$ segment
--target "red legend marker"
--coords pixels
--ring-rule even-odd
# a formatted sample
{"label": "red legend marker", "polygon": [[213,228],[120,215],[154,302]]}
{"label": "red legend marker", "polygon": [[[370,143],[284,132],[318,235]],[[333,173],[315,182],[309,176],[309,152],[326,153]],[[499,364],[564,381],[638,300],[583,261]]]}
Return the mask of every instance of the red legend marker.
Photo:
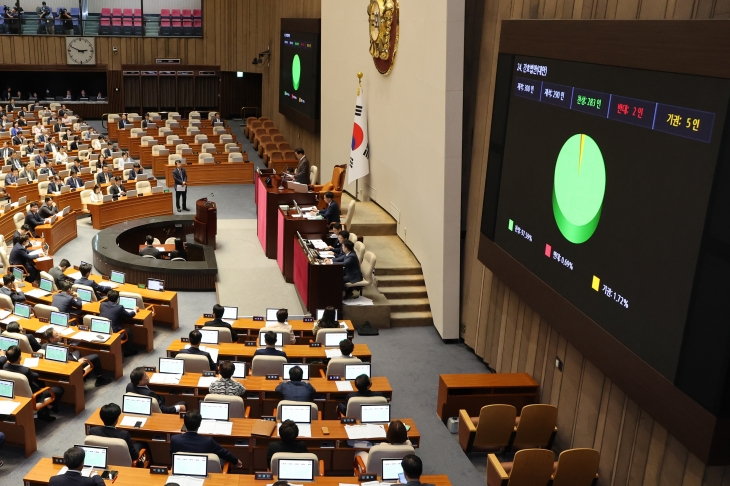
{"label": "red legend marker", "polygon": [[551,245],[547,244],[546,245],[545,250],[545,254],[548,258],[551,257]]}

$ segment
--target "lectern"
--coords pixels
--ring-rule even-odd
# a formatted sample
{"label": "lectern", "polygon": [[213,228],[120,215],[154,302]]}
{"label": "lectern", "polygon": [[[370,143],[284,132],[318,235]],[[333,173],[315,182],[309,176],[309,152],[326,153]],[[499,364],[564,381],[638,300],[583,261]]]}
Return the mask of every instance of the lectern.
{"label": "lectern", "polygon": [[196,214],[194,220],[194,241],[199,244],[215,246],[215,239],[217,232],[217,207],[215,202],[209,201],[205,197],[196,201]]}

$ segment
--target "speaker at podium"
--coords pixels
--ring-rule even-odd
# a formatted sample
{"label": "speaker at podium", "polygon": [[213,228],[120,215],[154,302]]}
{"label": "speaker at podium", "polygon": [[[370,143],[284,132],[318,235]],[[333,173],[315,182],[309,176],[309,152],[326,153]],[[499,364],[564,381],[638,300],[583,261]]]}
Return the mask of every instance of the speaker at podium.
{"label": "speaker at podium", "polygon": [[205,198],[202,198],[196,201],[196,212],[194,220],[194,241],[199,244],[208,245],[215,247],[216,242],[215,240],[217,232],[217,208],[216,203]]}

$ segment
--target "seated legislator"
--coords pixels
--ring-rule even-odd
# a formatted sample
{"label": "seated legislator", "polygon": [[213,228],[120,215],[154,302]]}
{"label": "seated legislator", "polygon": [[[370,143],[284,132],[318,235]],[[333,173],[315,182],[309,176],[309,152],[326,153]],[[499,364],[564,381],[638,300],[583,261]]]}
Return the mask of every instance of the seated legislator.
{"label": "seated legislator", "polygon": [[101,172],[97,174],[96,178],[96,182],[98,185],[109,184],[113,182],[113,176],[109,169],[108,165],[104,165]]}
{"label": "seated legislator", "polygon": [[126,190],[122,183],[122,176],[115,176],[113,185],[110,187],[109,192],[115,200],[122,196],[126,196]]}
{"label": "seated legislator", "polygon": [[19,178],[26,178],[29,183],[36,181],[38,178],[33,166],[29,161],[24,164],[24,169],[19,173]]}
{"label": "seated legislator", "polygon": [[64,452],[64,463],[68,469],[64,474],[52,476],[49,480],[48,486],[105,486],[105,482],[98,473],[89,477],[82,476],[81,472],[84,466],[85,452],[81,447],[72,447]]}
{"label": "seated legislator", "polygon": [[80,161],[77,157],[73,160],[73,164],[69,170],[70,170],[70,174],[73,175],[77,174],[81,172],[81,166]]}
{"label": "seated legislator", "polygon": [[329,306],[324,309],[321,319],[315,324],[313,330],[314,336],[316,340],[317,332],[321,329],[333,329],[340,328],[340,325],[336,318],[336,308]]}
{"label": "seated legislator", "polygon": [[146,174],[145,173],[145,171],[138,161],[135,161],[133,165],[134,165],[132,170],[130,170],[128,178],[129,181],[134,181],[136,180],[138,175]]}
{"label": "seated legislator", "polygon": [[127,444],[130,455],[134,461],[138,457],[140,452],[143,448],[147,448],[146,444],[139,442],[133,442],[128,431],[115,428],[121,413],[121,408],[115,403],[109,403],[101,407],[100,412],[100,417],[105,426],[96,426],[89,429],[89,435],[109,438],[122,439]]}
{"label": "seated legislator", "polygon": [[[79,351],[72,351],[67,347],[67,360],[70,362],[90,363],[93,367],[94,373],[97,378],[95,383],[95,387],[100,387],[109,384],[112,380],[109,378],[104,376],[104,371],[98,354],[89,354],[83,357],[81,355]],[[43,332],[44,338],[48,341],[41,346],[44,351],[46,348],[48,343],[53,344],[59,343],[63,344],[63,336],[56,330],[52,328],[48,328]]]}
{"label": "seated legislator", "polygon": [[216,303],[213,307],[212,311],[214,318],[212,321],[207,321],[204,323],[204,327],[206,326],[227,328],[231,331],[232,342],[236,343],[238,339],[238,335],[230,324],[222,319],[225,311],[224,307]]}
{"label": "seated legislator", "polygon": [[76,293],[74,292],[70,283],[64,280],[56,283],[59,290],[59,292],[53,295],[52,301],[51,305],[59,309],[59,312],[71,313],[81,310],[83,303],[78,297]]}
{"label": "seated legislator", "polygon": [[295,422],[291,420],[286,420],[280,425],[278,433],[281,440],[277,442],[270,442],[267,451],[267,463],[271,470],[271,461],[274,454],[279,453],[308,453],[306,442],[300,440],[296,440],[299,434],[299,429]]}
{"label": "seated legislator", "polygon": [[354,283],[362,281],[363,277],[361,272],[359,260],[354,250],[354,243],[348,240],[343,243],[343,251],[345,255],[343,262],[344,267],[343,284],[343,288],[345,291],[345,298],[351,297],[353,294],[353,289],[345,287],[345,283]]}
{"label": "seated legislator", "polygon": [[[17,346],[13,345],[8,348],[6,352],[7,361],[3,366],[3,370],[21,374],[27,378],[31,390],[34,394],[45,388],[45,384],[39,380],[39,375],[26,366],[21,365],[21,349]],[[60,387],[54,386],[49,388],[55,396],[51,409],[57,413],[59,404],[64,394],[64,389]],[[38,413],[38,418],[47,422],[53,422],[56,418],[50,415],[48,407],[43,407]],[[51,396],[50,391],[46,391],[38,396],[38,401],[42,402]]]}
{"label": "seated legislator", "polygon": [[354,350],[354,346],[353,342],[349,339],[343,339],[339,344],[339,348],[341,353],[341,357],[335,357],[339,359],[344,358],[353,358],[352,353]]}
{"label": "seated legislator", "polygon": [[191,410],[185,414],[184,423],[187,430],[184,434],[175,434],[170,437],[170,450],[171,454],[178,453],[199,453],[203,454],[212,453],[217,455],[221,461],[227,461],[237,468],[243,468],[242,462],[230,452],[222,447],[211,437],[198,435],[198,430],[202,421],[202,418],[198,410]]}
{"label": "seated legislator", "polygon": [[277,338],[276,334],[272,331],[265,332],[264,338],[266,346],[264,348],[260,348],[255,351],[254,356],[280,356],[286,358],[286,353],[281,350],[276,349],[276,344]]}
{"label": "seated legislator", "polygon": [[220,363],[219,368],[219,374],[222,377],[210,384],[209,389],[209,393],[213,394],[235,396],[244,397],[246,389],[241,383],[232,379],[232,377],[235,371],[235,366],[231,361],[227,360]]}
{"label": "seated legislator", "polygon": [[38,213],[40,217],[44,219],[49,218],[58,213],[59,209],[52,196],[48,195],[44,197],[44,204],[40,206]]}
{"label": "seated legislator", "polygon": [[71,266],[69,261],[63,258],[58,265],[51,268],[48,272],[53,278],[57,287],[58,287],[61,282],[66,282],[65,276],[64,272]]}
{"label": "seated legislator", "polygon": [[148,387],[149,379],[145,371],[144,367],[136,367],[130,374],[130,383],[127,384],[125,392],[130,393],[134,393],[145,396],[154,398],[158,402],[161,412],[165,414],[174,414],[186,411],[185,402],[180,402],[173,406],[167,406],[163,397],[157,394]]}
{"label": "seated legislator", "polygon": [[339,245],[338,247],[333,249],[333,253],[335,256],[331,261],[331,263],[343,263],[346,255],[345,255],[343,246],[344,242],[348,240],[350,235],[348,231],[344,230],[343,229],[337,237]]}
{"label": "seated legislator", "polygon": [[421,483],[420,478],[422,474],[422,460],[414,454],[409,454],[404,456],[401,462],[401,467],[407,482],[405,486],[435,486],[431,483]]}
{"label": "seated legislator", "polygon": [[183,240],[179,238],[175,238],[175,250],[177,253],[178,257],[184,258],[186,261],[188,257],[187,250],[187,244]]}
{"label": "seated legislator", "polygon": [[211,120],[211,122],[212,124],[217,123],[222,123],[223,121],[223,120],[220,115],[220,113],[216,112]]}
{"label": "seated legislator", "polygon": [[30,209],[25,218],[25,222],[30,228],[30,233],[36,238],[35,229],[36,226],[44,224],[44,220],[38,213],[39,209],[39,205],[37,201],[32,201],[30,204]]}
{"label": "seated legislator", "polygon": [[27,225],[23,224],[20,229],[16,230],[13,235],[13,238],[12,242],[14,246],[19,241],[21,236],[26,235],[28,235],[30,231],[30,227]]}
{"label": "seated legislator", "polygon": [[[65,147],[60,147],[59,151],[55,154],[54,160],[55,164],[64,164],[68,163],[68,155]],[[73,147],[72,150],[74,150]]]}
{"label": "seated legislator", "polygon": [[127,116],[126,114],[122,114],[118,123],[118,128],[120,129],[124,129],[128,122],[127,121]]}
{"label": "seated legislator", "polygon": [[262,333],[264,331],[280,332],[285,333],[289,335],[289,342],[294,345],[295,341],[295,337],[292,326],[287,323],[288,315],[288,309],[279,309],[276,314],[277,318],[276,323],[272,324],[266,323],[266,326],[262,329]]}
{"label": "seated legislator", "polygon": [[79,266],[79,270],[81,277],[75,281],[76,284],[91,287],[94,291],[98,300],[101,300],[102,294],[105,294],[112,289],[109,287],[100,285],[95,281],[89,278],[92,269],[92,265],[88,263],[85,263]]}
{"label": "seated legislator", "polygon": [[9,263],[12,265],[23,265],[27,273],[26,281],[35,282],[38,278],[38,272],[33,261],[32,257],[26,248],[29,243],[29,235],[23,235],[13,247],[9,256]]}
{"label": "seated legislator", "polygon": [[[330,225],[334,223],[340,223],[340,211],[338,203],[334,200],[334,195],[331,191],[327,191],[324,195],[324,200],[327,205],[325,209],[320,210],[317,214],[321,215],[325,219],[327,220],[327,224]],[[317,210],[312,210],[313,213]]]}
{"label": "seated legislator", "polygon": [[368,375],[362,374],[355,379],[355,386],[358,391],[347,395],[345,399],[345,403],[338,404],[338,410],[344,415],[346,411],[347,404],[351,398],[366,397],[380,397],[385,396],[380,392],[374,392],[370,390],[372,383]]}
{"label": "seated legislator", "polygon": [[199,348],[202,338],[202,334],[199,330],[195,329],[189,333],[189,347],[186,349],[181,349],[177,354],[188,354],[202,356],[206,357],[208,359],[209,365],[211,371],[216,371],[216,366],[208,352],[200,350]]}
{"label": "seated legislator", "polygon": [[[5,179],[5,185],[7,186],[17,184],[18,177],[18,173],[19,169],[17,167],[13,166],[10,172],[6,174]],[[8,159],[9,161],[12,160],[18,160],[16,159]]]}
{"label": "seated legislator", "polygon": [[93,188],[92,192],[89,196],[92,203],[98,203],[103,201],[103,195],[100,188],[99,184],[95,184]]}
{"label": "seated legislator", "polygon": [[312,402],[313,399],[316,392],[315,388],[308,382],[302,382],[303,372],[300,366],[295,366],[289,369],[289,381],[284,381],[277,386],[275,391],[283,396],[284,400],[298,401],[303,402]]}
{"label": "seated legislator", "polygon": [[133,317],[140,311],[136,305],[134,309],[125,309],[122,305],[118,303],[119,296],[119,292],[115,290],[109,290],[107,294],[107,299],[100,304],[99,316],[110,319],[113,332],[122,334],[122,336],[126,336],[127,341],[122,346],[124,357],[132,356],[137,354],[137,350],[133,348],[133,335],[131,330],[123,327],[124,321]]}
{"label": "seated legislator", "polygon": [[160,258],[160,251],[153,246],[154,238],[150,235],[145,236],[145,242],[147,246],[143,248],[139,251],[140,256],[144,256],[146,255],[153,256],[158,259]]}
{"label": "seated legislator", "polygon": [[26,298],[23,292],[17,288],[14,275],[12,273],[3,275],[3,285],[0,289],[0,293],[4,294],[10,298],[13,304],[18,303],[22,303],[26,301]]}
{"label": "seated legislator", "polygon": [[[63,185],[59,176],[57,175],[53,175],[52,178],[47,187],[47,193],[60,193]],[[75,179],[71,178],[70,180],[72,185]],[[50,170],[54,170],[51,167]],[[42,171],[46,169],[41,169]]]}
{"label": "seated legislator", "polygon": [[30,334],[25,334],[25,332],[21,325],[16,321],[11,321],[7,324],[6,331],[8,333],[21,334],[25,335],[33,352],[40,351],[41,347],[34,335]]}

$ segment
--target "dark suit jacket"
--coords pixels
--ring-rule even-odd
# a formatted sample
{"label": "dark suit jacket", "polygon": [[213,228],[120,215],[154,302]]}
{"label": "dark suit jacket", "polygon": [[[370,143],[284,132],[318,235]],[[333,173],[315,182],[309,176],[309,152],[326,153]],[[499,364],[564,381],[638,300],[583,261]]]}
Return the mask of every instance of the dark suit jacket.
{"label": "dark suit jacket", "polygon": [[114,332],[120,332],[123,328],[122,324],[127,319],[132,317],[137,313],[133,310],[128,310],[118,303],[114,303],[107,301],[105,301],[100,304],[99,316],[110,319],[112,324],[112,328]]}
{"label": "dark suit jacket", "polygon": [[173,178],[176,186],[177,185],[182,185],[184,181],[185,182],[187,181],[187,177],[186,172],[184,168],[176,168],[173,172]]}
{"label": "dark suit jacket", "polygon": [[52,476],[49,481],[49,486],[105,486],[104,480],[98,474],[89,478],[81,476],[80,472],[68,471],[64,475],[58,476]]}
{"label": "dark suit jacket", "polygon": [[97,184],[101,185],[106,183],[110,183],[113,181],[113,177],[114,177],[111,172],[108,172],[105,178],[105,173],[101,172],[96,175],[96,178]]}
{"label": "dark suit jacket", "polygon": [[35,231],[35,227],[44,223],[43,218],[37,213],[29,212],[25,218],[25,222],[31,229],[31,233],[36,237]]}
{"label": "dark suit jacket", "polygon": [[299,183],[306,184],[310,184],[310,165],[308,160],[306,156],[303,156],[298,165],[297,169],[295,173],[294,180]]}
{"label": "dark suit jacket", "polygon": [[22,235],[20,234],[19,230],[15,230],[14,234],[13,232],[13,237],[12,241],[13,245],[17,244],[19,240],[19,239]]}
{"label": "dark suit jacket", "polygon": [[18,364],[13,364],[7,361],[3,366],[3,370],[18,373],[23,375],[27,378],[32,392],[35,393],[39,391],[43,386],[38,380],[40,376],[29,368]]}
{"label": "dark suit jacket", "polygon": [[289,443],[281,441],[277,442],[271,442],[268,447],[267,454],[267,463],[271,469],[271,460],[274,454],[282,452],[289,453],[308,453],[306,442],[300,440],[298,441],[294,441]]}
{"label": "dark suit jacket", "polygon": [[160,258],[160,254],[159,250],[158,250],[151,245],[149,245],[145,247],[138,253],[142,256],[147,255],[155,256],[154,257],[159,259]]}
{"label": "dark suit jacket", "polygon": [[97,426],[89,428],[89,435],[111,438],[121,439],[126,442],[132,459],[136,459],[137,454],[134,448],[131,437],[128,431],[117,429],[115,427],[107,426]]}
{"label": "dark suit jacket", "polygon": [[126,190],[123,185],[117,186],[115,184],[110,187],[110,194],[114,197],[120,197],[122,193],[126,193]]}
{"label": "dark suit jacket", "polygon": [[198,433],[189,431],[185,433],[173,435],[170,440],[170,453],[180,452],[201,453],[214,453],[221,459],[236,465],[238,459],[234,455],[222,447],[211,437],[198,435]]}
{"label": "dark suit jacket", "polygon": [[118,123],[118,128],[120,129],[124,129],[126,124],[126,121],[122,119],[120,119]]}
{"label": "dark suit jacket", "polygon": [[345,257],[344,262],[344,278],[343,276],[345,282],[353,283],[362,281],[363,279],[358,258],[355,251],[353,250]]}
{"label": "dark suit jacket", "polygon": [[58,213],[58,206],[52,207],[48,206],[44,203],[39,209],[38,213],[40,217],[44,219],[52,217],[53,215]]}
{"label": "dark suit jacket", "polygon": [[34,263],[28,251],[19,243],[14,245],[9,257],[9,263],[15,265],[22,265],[26,267],[26,269],[33,268],[34,270]]}
{"label": "dark suit jacket", "polygon": [[57,185],[53,182],[50,182],[47,187],[47,192],[51,193],[60,192],[62,184]]}
{"label": "dark suit jacket", "polygon": [[286,353],[278,349],[265,347],[266,348],[260,348],[255,351],[254,356],[281,356],[287,358]]}
{"label": "dark suit jacket", "polygon": [[173,414],[177,412],[174,406],[168,406],[164,404],[164,398],[148,388],[142,387],[135,387],[131,382],[126,385],[126,392],[136,393],[141,395],[154,398],[158,402],[160,409],[162,413]]}
{"label": "dark suit jacket", "polygon": [[330,203],[326,208],[319,211],[319,214],[323,216],[327,221],[328,224],[333,223],[340,223],[340,211],[338,203],[333,199]]}
{"label": "dark suit jacket", "polygon": [[52,301],[51,305],[58,308],[60,312],[71,313],[74,309],[81,310],[83,303],[80,299],[75,298],[72,296],[64,292],[60,292],[53,295]]}
{"label": "dark suit jacket", "polygon": [[69,184],[71,188],[83,188],[85,183],[84,182],[81,178],[72,178],[69,180]]}
{"label": "dark suit jacket", "polygon": [[77,142],[71,142],[69,149],[69,150],[73,151],[78,150],[79,143]]}
{"label": "dark suit jacket", "polygon": [[237,343],[238,335],[233,329],[231,325],[221,319],[213,319],[215,320],[205,322],[204,326],[208,326],[221,327],[228,328],[231,332],[232,340],[235,344],[236,341]]}
{"label": "dark suit jacket", "polygon": [[187,354],[205,356],[209,362],[209,366],[211,371],[216,371],[216,366],[211,357],[209,353],[205,351],[201,351],[200,348],[191,347],[187,349],[183,349],[178,352],[178,354]]}
{"label": "dark suit jacket", "polygon": [[98,300],[100,298],[102,293],[106,293],[111,289],[108,287],[102,286],[93,280],[87,278],[81,277],[74,282],[77,284],[88,286],[92,288],[96,294]]}
{"label": "dark suit jacket", "polygon": [[50,269],[49,269],[48,273],[53,277],[57,286],[60,282],[65,281],[65,277],[63,273],[59,267],[55,266]]}

